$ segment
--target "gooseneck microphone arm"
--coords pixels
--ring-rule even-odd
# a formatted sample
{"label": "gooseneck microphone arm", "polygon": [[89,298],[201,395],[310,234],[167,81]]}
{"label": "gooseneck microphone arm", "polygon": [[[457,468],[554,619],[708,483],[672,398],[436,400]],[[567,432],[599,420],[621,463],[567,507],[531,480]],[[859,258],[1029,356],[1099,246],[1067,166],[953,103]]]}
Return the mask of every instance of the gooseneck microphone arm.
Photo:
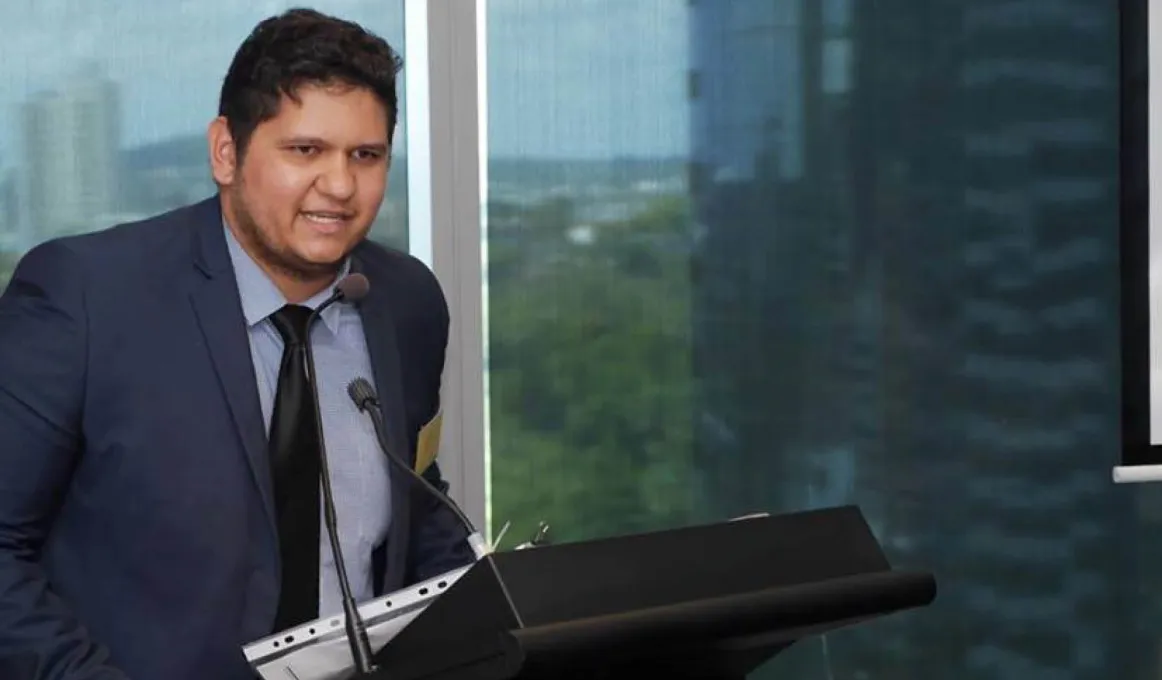
{"label": "gooseneck microphone arm", "polygon": [[366,626],[358,611],[358,606],[352,594],[339,539],[338,524],[330,476],[319,397],[319,390],[310,335],[312,325],[325,309],[337,302],[356,302],[368,293],[369,282],[362,274],[354,273],[346,276],[337,283],[331,296],[312,311],[307,324],[307,338],[303,345],[310,384],[314,395],[314,418],[320,445],[320,480],[323,499],[324,519],[341,592],[346,632],[357,677],[369,675],[375,668]]}
{"label": "gooseneck microphone arm", "polygon": [[359,377],[349,383],[347,389],[348,394],[359,410],[368,414],[372,422],[380,447],[390,463],[427,489],[435,498],[451,511],[468,531],[467,541],[477,561],[488,555],[489,551],[484,538],[469,519],[455,503],[403,460],[394,454],[388,444],[382,415],[374,389],[366,379]]}

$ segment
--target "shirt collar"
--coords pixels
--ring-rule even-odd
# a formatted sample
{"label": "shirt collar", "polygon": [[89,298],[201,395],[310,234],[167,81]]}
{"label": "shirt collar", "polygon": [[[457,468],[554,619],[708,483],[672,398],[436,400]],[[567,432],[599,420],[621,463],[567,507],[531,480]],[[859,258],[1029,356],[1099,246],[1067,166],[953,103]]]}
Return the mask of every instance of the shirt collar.
{"label": "shirt collar", "polygon": [[[269,277],[245,251],[237,240],[228,226],[223,221],[223,227],[230,257],[238,286],[244,317],[248,328],[253,328],[288,303],[285,297]],[[341,309],[339,304],[334,304],[323,311],[319,317],[332,333],[337,333]],[[301,304],[314,310],[331,296],[333,286],[329,285],[319,293]],[[350,258],[344,261],[335,283],[350,272]]]}

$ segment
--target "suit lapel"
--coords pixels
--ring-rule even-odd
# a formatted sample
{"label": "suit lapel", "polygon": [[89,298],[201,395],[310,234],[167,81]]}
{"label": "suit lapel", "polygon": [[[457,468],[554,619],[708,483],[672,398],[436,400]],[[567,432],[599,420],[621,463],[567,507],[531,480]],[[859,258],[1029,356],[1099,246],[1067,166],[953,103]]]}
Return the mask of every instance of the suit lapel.
{"label": "suit lapel", "polygon": [[[379,400],[391,453],[410,466],[414,464],[414,456],[409,444],[399,349],[394,320],[389,302],[390,291],[386,289],[385,278],[356,256],[352,269],[364,274],[370,282],[369,293],[359,305],[359,310],[375,380]],[[392,492],[392,516],[388,536],[387,570],[385,586],[389,591],[402,583],[410,521],[409,493],[411,482],[410,477],[393,468],[390,475]]]}
{"label": "suit lapel", "polygon": [[220,213],[215,199],[213,205],[200,204],[195,210],[197,266],[202,274],[191,289],[190,300],[252,473],[261,497],[270,530],[277,535],[272,486],[267,451],[267,441],[246,328],[237,285],[227,250]]}

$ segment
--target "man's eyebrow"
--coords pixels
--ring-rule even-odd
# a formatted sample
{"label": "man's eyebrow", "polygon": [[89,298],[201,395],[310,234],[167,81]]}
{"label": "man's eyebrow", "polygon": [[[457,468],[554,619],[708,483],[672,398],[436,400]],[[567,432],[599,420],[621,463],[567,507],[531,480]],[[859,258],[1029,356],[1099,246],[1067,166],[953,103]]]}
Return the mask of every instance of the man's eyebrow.
{"label": "man's eyebrow", "polygon": [[[305,136],[295,136],[282,139],[279,144],[286,146],[316,146],[324,148],[334,148],[335,145],[319,137]],[[390,147],[386,142],[380,141],[368,141],[370,142],[360,143],[349,147],[353,150],[371,150],[386,153]]]}

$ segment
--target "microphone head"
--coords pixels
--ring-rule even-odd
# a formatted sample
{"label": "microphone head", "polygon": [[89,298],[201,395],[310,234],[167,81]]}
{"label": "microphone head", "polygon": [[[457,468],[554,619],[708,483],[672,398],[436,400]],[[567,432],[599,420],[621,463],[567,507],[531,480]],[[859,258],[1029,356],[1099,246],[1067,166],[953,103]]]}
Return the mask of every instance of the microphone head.
{"label": "microphone head", "polygon": [[370,283],[366,276],[360,273],[351,273],[344,277],[336,284],[335,289],[340,295],[340,299],[346,302],[353,303],[357,302],[364,298],[368,293],[370,288]]}
{"label": "microphone head", "polygon": [[358,377],[350,382],[347,387],[348,395],[360,410],[364,410],[368,404],[376,402],[376,396],[373,388],[367,380],[361,377]]}

